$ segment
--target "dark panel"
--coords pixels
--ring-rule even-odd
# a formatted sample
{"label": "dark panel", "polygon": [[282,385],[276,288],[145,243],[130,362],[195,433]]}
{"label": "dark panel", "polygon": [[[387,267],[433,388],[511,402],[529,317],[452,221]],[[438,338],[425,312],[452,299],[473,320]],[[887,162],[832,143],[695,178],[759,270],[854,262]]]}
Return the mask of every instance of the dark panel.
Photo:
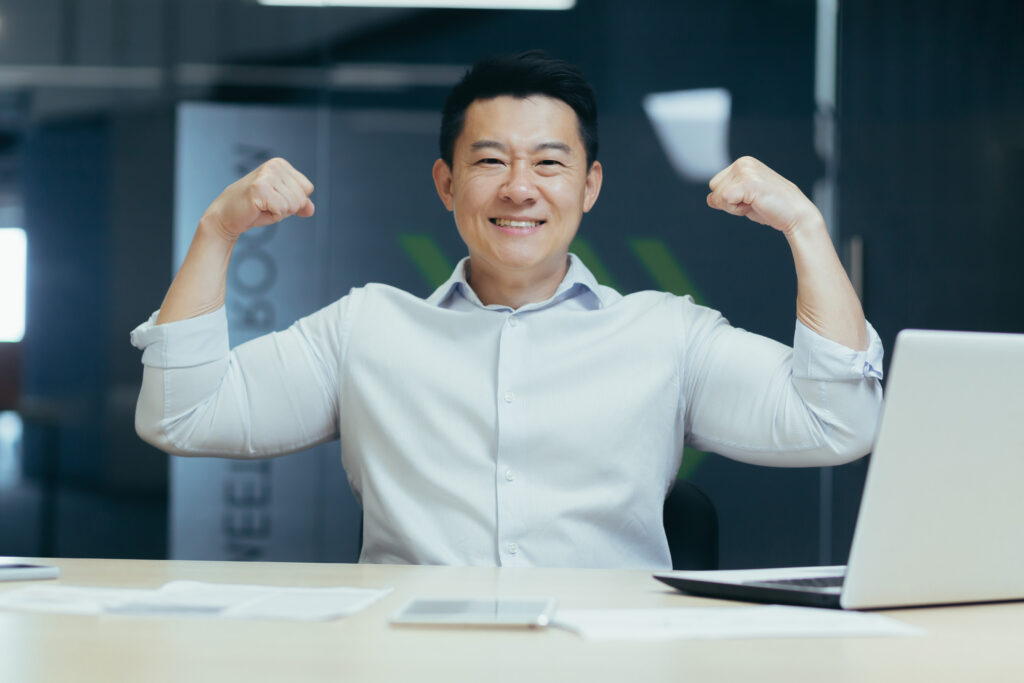
{"label": "dark panel", "polygon": [[128,344],[128,331],[157,305],[167,284],[166,272],[152,267],[151,261],[170,261],[171,120],[168,114],[136,114],[119,117],[100,117],[48,124],[36,128],[26,142],[24,185],[26,228],[30,239],[27,326],[23,370],[22,413],[25,423],[26,492],[18,517],[39,520],[39,554],[121,557],[163,557],[166,551],[166,467],[164,457],[140,442],[134,434],[133,415],[141,369]]}
{"label": "dark panel", "polygon": [[[1013,0],[955,1],[905,0],[895,3],[875,0],[841,3],[840,108],[840,216],[843,236],[862,235],[865,247],[865,308],[890,352],[897,332],[905,327],[1024,332],[1024,284],[1018,266],[1024,243],[1019,216],[1020,198],[1024,185],[1024,92],[1019,75],[1024,64],[1024,46],[1019,38],[1024,21],[1024,4]],[[841,562],[849,546],[864,468],[851,468],[836,477],[836,556]]]}
{"label": "dark panel", "polygon": [[[52,463],[67,477],[94,478],[100,475],[101,430],[106,378],[106,345],[108,318],[108,198],[109,126],[105,120],[94,119],[47,126],[35,130],[26,143],[24,183],[26,232],[30,240],[23,385],[23,396],[34,407],[25,414],[30,424],[41,419],[59,419],[59,462]],[[36,448],[31,426],[26,433],[26,466],[30,471],[41,467],[41,455]]]}

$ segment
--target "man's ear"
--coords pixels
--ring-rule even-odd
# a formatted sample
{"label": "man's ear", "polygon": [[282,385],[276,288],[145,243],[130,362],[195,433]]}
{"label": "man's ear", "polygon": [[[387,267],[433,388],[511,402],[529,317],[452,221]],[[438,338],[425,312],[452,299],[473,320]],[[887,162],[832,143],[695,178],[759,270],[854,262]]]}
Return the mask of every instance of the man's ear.
{"label": "man's ear", "polygon": [[432,171],[436,189],[441,200],[448,211],[453,211],[452,175],[450,167],[444,160],[439,158],[435,161]]}
{"label": "man's ear", "polygon": [[587,174],[585,186],[585,192],[583,209],[584,213],[589,212],[595,203],[599,195],[603,179],[603,170],[600,162],[594,160]]}

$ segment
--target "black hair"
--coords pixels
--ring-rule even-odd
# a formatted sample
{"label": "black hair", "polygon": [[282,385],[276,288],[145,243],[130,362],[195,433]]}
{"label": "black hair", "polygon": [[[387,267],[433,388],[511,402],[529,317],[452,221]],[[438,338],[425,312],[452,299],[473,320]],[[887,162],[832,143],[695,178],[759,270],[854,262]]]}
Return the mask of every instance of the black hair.
{"label": "black hair", "polygon": [[515,55],[489,57],[475,63],[449,94],[444,104],[440,132],[440,156],[448,166],[452,166],[455,141],[463,128],[466,110],[476,100],[507,96],[525,98],[531,95],[543,95],[560,100],[573,109],[577,116],[580,134],[586,153],[587,169],[596,160],[598,148],[597,111],[595,93],[579,68],[567,62],[552,57],[542,50],[532,50]]}

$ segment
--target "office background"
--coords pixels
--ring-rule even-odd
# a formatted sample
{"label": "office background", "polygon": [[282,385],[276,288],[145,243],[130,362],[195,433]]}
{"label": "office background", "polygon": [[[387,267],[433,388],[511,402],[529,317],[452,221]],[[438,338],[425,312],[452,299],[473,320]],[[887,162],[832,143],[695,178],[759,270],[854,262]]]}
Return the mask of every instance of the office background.
{"label": "office background", "polygon": [[[579,250],[601,278],[625,292],[651,288],[686,291],[726,314],[735,325],[787,342],[792,336],[795,283],[786,246],[772,231],[706,209],[703,184],[677,174],[642,105],[646,95],[721,87],[731,94],[727,152],[760,157],[814,196],[830,218],[838,246],[859,281],[867,314],[890,352],[898,329],[913,327],[1024,332],[1024,282],[1016,270],[1024,243],[1018,206],[1024,187],[1024,49],[1018,40],[1024,6],[1015,0],[962,1],[688,0],[579,0],[572,10],[554,12],[263,7],[247,0],[0,0],[0,228],[23,227],[28,243],[26,327],[23,340],[0,345],[0,554],[159,558],[170,553],[175,483],[168,458],[135,437],[132,419],[142,369],[127,333],[158,306],[172,274],[177,219],[183,220],[181,171],[186,139],[185,111],[235,116],[239,131],[264,131],[229,145],[230,158],[210,158],[241,174],[297,136],[314,170],[323,217],[304,237],[301,224],[284,225],[271,239],[315,239],[322,257],[295,289],[304,293],[299,308],[251,308],[232,323],[234,340],[263,326],[278,327],[366,281],[385,281],[425,295],[464,249],[429,180],[437,114],[446,91],[469,63],[484,54],[540,47],[581,65],[598,90],[605,184],[600,201],[581,226]],[[867,459],[840,468],[789,470],[750,467],[712,455],[689,454],[684,472],[712,497],[721,515],[722,566],[843,562],[850,540]],[[262,542],[283,530],[253,512],[268,491],[268,470],[257,467],[217,481],[210,509],[190,522],[221,534],[250,541],[250,558],[354,560],[356,518],[336,453],[290,456],[326,475],[314,502],[275,481],[273,503],[286,510],[311,509],[317,525],[301,548]],[[297,269],[270,249],[258,272],[238,275],[243,288]],[[823,51],[822,14],[837,11],[830,49]],[[295,128],[284,133],[257,121],[262,111]]]}

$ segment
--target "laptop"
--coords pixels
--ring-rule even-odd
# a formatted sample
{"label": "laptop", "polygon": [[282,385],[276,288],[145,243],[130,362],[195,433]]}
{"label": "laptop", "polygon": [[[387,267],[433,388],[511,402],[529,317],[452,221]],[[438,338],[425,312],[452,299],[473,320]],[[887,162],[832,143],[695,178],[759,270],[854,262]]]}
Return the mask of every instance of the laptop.
{"label": "laptop", "polygon": [[870,462],[848,562],[845,566],[656,573],[654,577],[684,592],[707,597],[849,609],[866,609],[1024,599],[1024,334],[904,330],[897,337],[888,379],[881,425]]}

